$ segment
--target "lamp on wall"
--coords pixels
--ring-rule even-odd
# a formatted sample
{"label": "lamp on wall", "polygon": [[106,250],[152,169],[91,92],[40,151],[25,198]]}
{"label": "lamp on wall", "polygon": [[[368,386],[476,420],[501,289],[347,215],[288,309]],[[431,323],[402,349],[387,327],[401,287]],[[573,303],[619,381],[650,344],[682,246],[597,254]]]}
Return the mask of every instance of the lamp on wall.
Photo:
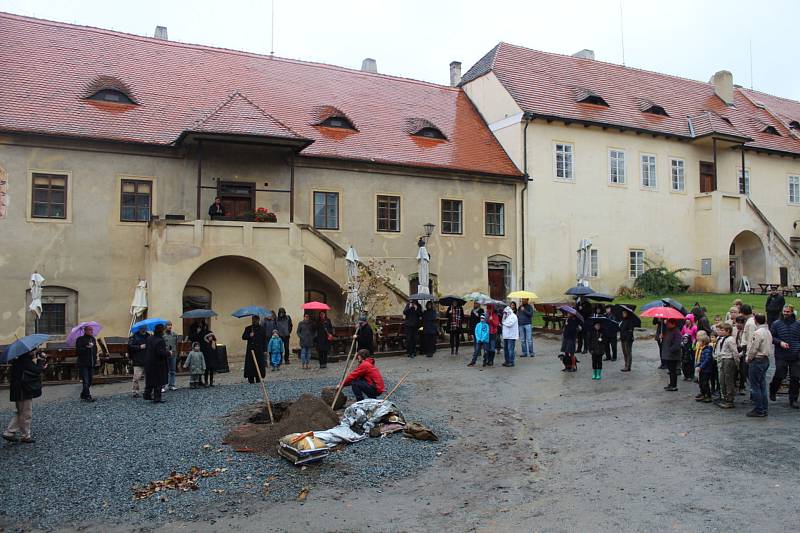
{"label": "lamp on wall", "polygon": [[420,248],[426,245],[427,241],[433,232],[435,225],[429,222],[423,225],[423,235],[419,239],[417,244]]}

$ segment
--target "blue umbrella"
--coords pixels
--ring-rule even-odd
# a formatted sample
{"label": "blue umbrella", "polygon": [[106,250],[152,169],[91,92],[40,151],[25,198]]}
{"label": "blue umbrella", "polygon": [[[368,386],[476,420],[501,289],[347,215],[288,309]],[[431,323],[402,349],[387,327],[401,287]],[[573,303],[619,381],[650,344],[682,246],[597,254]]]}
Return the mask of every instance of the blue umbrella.
{"label": "blue umbrella", "polygon": [[580,296],[591,294],[595,292],[592,288],[578,285],[570,288],[565,291],[565,295]]}
{"label": "blue umbrella", "polygon": [[169,322],[167,320],[160,318],[150,318],[134,323],[129,331],[133,332],[137,331],[143,328],[149,331],[153,331],[156,326],[161,325],[165,325]]}
{"label": "blue umbrella", "polygon": [[639,310],[641,313],[641,311],[645,311],[652,308],[664,306],[664,302],[661,300],[656,300],[648,303],[642,306]]}
{"label": "blue umbrella", "polygon": [[196,318],[208,318],[217,316],[217,313],[210,309],[194,309],[183,313],[180,317],[185,319]]}
{"label": "blue umbrella", "polygon": [[43,343],[49,340],[50,336],[45,334],[34,334],[22,338],[9,345],[0,357],[0,363],[7,363],[12,360],[33,350]]}
{"label": "blue umbrella", "polygon": [[249,316],[257,316],[266,318],[270,318],[273,316],[272,312],[262,307],[258,306],[246,306],[234,311],[231,315],[237,318],[241,318]]}

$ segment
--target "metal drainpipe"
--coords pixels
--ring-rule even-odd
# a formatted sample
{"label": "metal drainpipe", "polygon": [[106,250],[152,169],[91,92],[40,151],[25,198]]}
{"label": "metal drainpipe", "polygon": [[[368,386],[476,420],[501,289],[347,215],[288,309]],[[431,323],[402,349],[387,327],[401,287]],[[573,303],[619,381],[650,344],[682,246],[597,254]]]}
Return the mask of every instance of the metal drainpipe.
{"label": "metal drainpipe", "polygon": [[521,192],[520,200],[521,206],[521,265],[522,269],[521,282],[521,289],[525,291],[525,195],[530,180],[527,169],[527,128],[533,116],[524,112],[523,117],[525,124],[523,135],[523,171],[525,184]]}

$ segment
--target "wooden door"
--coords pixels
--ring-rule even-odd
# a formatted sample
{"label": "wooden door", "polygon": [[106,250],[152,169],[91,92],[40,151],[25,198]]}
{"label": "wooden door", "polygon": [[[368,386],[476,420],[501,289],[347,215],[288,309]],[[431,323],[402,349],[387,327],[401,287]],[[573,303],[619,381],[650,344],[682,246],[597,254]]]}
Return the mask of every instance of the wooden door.
{"label": "wooden door", "polygon": [[219,190],[218,194],[225,209],[226,214],[226,218],[237,220],[243,220],[255,210],[255,183],[231,182],[221,182],[219,186]]}
{"label": "wooden door", "polygon": [[716,190],[716,184],[714,167],[714,163],[708,162],[700,162],[700,193],[712,192]]}
{"label": "wooden door", "polygon": [[505,270],[501,268],[490,268],[488,271],[489,295],[492,299],[499,300],[504,300],[507,293],[505,282]]}

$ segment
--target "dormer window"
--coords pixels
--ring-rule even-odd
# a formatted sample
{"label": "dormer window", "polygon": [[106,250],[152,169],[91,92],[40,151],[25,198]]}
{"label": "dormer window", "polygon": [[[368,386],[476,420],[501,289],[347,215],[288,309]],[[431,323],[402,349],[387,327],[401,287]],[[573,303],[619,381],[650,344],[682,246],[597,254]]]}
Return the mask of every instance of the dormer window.
{"label": "dormer window", "polygon": [[342,129],[357,130],[347,117],[339,116],[330,116],[319,123],[319,125],[334,128],[340,128]]}
{"label": "dormer window", "polygon": [[599,95],[592,91],[588,89],[582,88],[575,88],[575,100],[579,103],[584,103],[602,106],[609,107],[609,104]]}
{"label": "dormer window", "polygon": [[129,96],[121,91],[114,89],[101,89],[88,97],[89,100],[134,105],[135,103]]}
{"label": "dormer window", "polygon": [[669,116],[665,109],[661,106],[655,104],[650,107],[644,110],[644,112],[656,115],[665,116]]}
{"label": "dormer window", "polygon": [[728,117],[723,116],[719,117],[728,124],[732,126],[732,122],[731,121]]}
{"label": "dormer window", "polygon": [[776,128],[774,126],[768,125],[761,132],[773,135],[780,136],[780,134]]}
{"label": "dormer window", "polygon": [[438,128],[434,127],[425,127],[411,134],[413,135],[433,139],[446,140],[446,138],[442,132]]}
{"label": "dormer window", "polygon": [[800,130],[800,122],[796,121],[798,120],[794,120],[789,123],[789,128],[791,129],[795,129]]}

